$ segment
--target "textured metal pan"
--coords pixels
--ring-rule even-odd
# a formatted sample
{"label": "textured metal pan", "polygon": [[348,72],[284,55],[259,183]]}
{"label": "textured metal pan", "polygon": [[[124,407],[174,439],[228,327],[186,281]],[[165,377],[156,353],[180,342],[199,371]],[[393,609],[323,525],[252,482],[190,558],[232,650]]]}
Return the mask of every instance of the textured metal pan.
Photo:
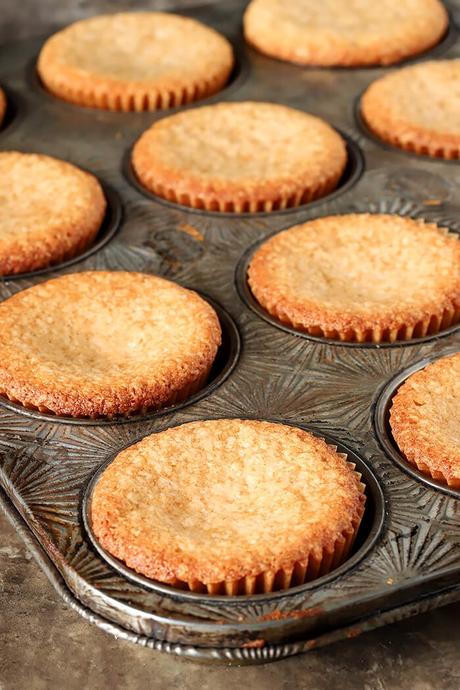
{"label": "textured metal pan", "polygon": [[[460,348],[459,328],[437,337],[383,347],[345,346],[330,341],[301,337],[261,318],[244,294],[244,263],[252,246],[274,232],[319,215],[348,212],[384,212],[405,214],[446,224],[452,231],[460,230],[460,165],[412,156],[378,145],[357,126],[353,108],[356,97],[385,69],[341,70],[305,69],[266,58],[245,47],[239,32],[243,0],[233,0],[196,9],[191,14],[223,31],[233,41],[243,70],[230,87],[210,100],[273,100],[322,116],[343,132],[365,157],[365,170],[342,193],[285,213],[234,216],[197,212],[145,196],[125,178],[126,152],[146,127],[167,113],[113,113],[75,107],[48,96],[39,85],[31,83],[30,65],[44,37],[11,43],[0,48],[0,80],[14,104],[8,124],[0,132],[0,148],[39,151],[67,159],[93,172],[116,192],[123,204],[123,220],[117,233],[102,247],[68,267],[58,267],[41,275],[0,280],[0,299],[62,272],[97,269],[134,270],[159,274],[203,293],[229,313],[243,342],[238,362],[228,370],[225,379],[186,406],[155,415],[118,422],[71,422],[6,405],[0,406],[0,483],[8,497],[1,502],[64,599],[84,616],[110,632],[155,649],[209,662],[255,663],[282,658],[460,598],[460,506],[458,498],[404,470],[382,443],[374,422],[382,406],[382,392],[396,376],[419,362]],[[302,587],[256,598],[192,596],[147,588],[113,567],[95,550],[81,519],[84,493],[90,479],[116,452],[146,435],[186,421],[227,416],[276,419],[307,427],[349,449],[370,469],[385,496],[369,547],[329,578]],[[460,57],[460,43],[457,38],[434,50],[433,56]]]}

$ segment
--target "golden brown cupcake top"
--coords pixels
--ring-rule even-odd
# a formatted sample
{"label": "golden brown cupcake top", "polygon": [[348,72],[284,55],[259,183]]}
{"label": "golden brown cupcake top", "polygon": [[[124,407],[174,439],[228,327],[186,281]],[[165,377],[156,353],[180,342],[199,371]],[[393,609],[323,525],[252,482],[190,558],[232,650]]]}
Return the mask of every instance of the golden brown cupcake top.
{"label": "golden brown cupcake top", "polygon": [[143,185],[160,196],[190,206],[222,211],[255,211],[294,206],[327,193],[337,185],[346,165],[346,149],[343,139],[324,121],[306,113],[281,105],[259,102],[219,103],[221,104],[197,108],[162,119],[144,133],[134,147],[132,160],[135,172]]}
{"label": "golden brown cupcake top", "polygon": [[390,423],[393,436],[399,448],[409,462],[415,465],[424,473],[442,481],[452,487],[460,489],[460,352],[438,360],[410,376],[400,388],[393,399],[390,414]]}
{"label": "golden brown cupcake top", "polygon": [[106,208],[106,201],[100,185],[95,177],[71,164],[45,155],[9,151],[0,153],[0,275],[20,273],[40,269],[72,257],[86,249],[94,241],[103,220]]}
{"label": "golden brown cupcake top", "polygon": [[203,384],[208,374],[221,340],[221,331],[217,315],[209,304],[195,293],[162,278],[136,273],[95,271],[66,275],[40,284],[16,294],[0,304],[0,393],[25,405],[61,415],[88,417],[122,415],[159,408],[185,398]]}
{"label": "golden brown cupcake top", "polygon": [[359,477],[345,458],[321,440],[302,430],[284,425],[259,421],[223,419],[188,423],[147,437],[120,453],[101,475],[92,494],[91,513],[93,529],[103,548],[145,576],[165,582],[210,583],[233,580],[293,566],[298,561],[312,556],[321,560],[325,551],[333,554],[337,542],[343,543],[345,535],[355,532],[363,511],[364,497]]}
{"label": "golden brown cupcake top", "polygon": [[309,333],[343,340],[374,341],[406,339],[436,332],[460,319],[460,243],[457,236],[433,224],[393,215],[350,214],[319,218],[279,233],[263,243],[253,256],[248,271],[249,285],[258,302],[271,314],[283,322]]}
{"label": "golden brown cupcake top", "polygon": [[228,41],[214,30],[194,20],[177,15],[158,12],[135,12],[96,16],[74,23],[50,37],[43,47],[38,60],[38,72],[46,88],[60,98],[81,105],[117,110],[151,110],[176,106],[207,96],[221,89],[228,79],[234,64],[232,48]]}
{"label": "golden brown cupcake top", "polygon": [[247,41],[269,56],[302,64],[326,66],[360,66],[378,64],[392,64],[428,49],[440,40],[447,29],[448,15],[440,0],[382,0],[375,2],[368,0],[354,0],[350,2],[342,0],[289,0],[251,0],[244,17],[244,28]]}
{"label": "golden brown cupcake top", "polygon": [[372,83],[363,96],[361,104],[361,113],[368,127],[378,136],[385,141],[406,150],[437,157],[451,159],[460,158],[460,59],[424,62],[390,73]]}

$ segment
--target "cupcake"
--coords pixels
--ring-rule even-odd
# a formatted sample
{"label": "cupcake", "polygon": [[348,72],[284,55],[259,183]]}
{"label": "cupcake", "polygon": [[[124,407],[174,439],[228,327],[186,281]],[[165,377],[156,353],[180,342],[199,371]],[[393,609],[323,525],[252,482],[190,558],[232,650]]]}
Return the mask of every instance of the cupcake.
{"label": "cupcake", "polygon": [[433,224],[394,215],[349,214],[319,218],[278,233],[266,241],[255,251],[248,269],[248,282],[255,299],[269,314],[282,323],[309,334],[338,340],[376,343],[410,339],[436,333],[460,321],[460,242],[457,235]]}
{"label": "cupcake", "polygon": [[247,41],[262,53],[275,58],[305,65],[330,66],[348,66],[389,65],[418,54],[430,48],[439,42],[447,30],[449,16],[440,0],[382,0],[378,3],[367,0],[327,0],[323,3],[316,0],[251,0],[244,16],[244,32]]}
{"label": "cupcake", "polygon": [[100,476],[91,495],[90,512],[92,530],[102,548],[142,575],[175,587],[204,593],[234,595],[273,591],[298,585],[330,572],[345,560],[349,554],[364,511],[364,487],[354,465],[325,442],[298,428],[270,422],[234,419],[221,419],[187,423],[150,436],[121,452]]}
{"label": "cupcake", "polygon": [[438,360],[410,376],[398,390],[392,401],[390,413],[390,424],[393,437],[399,449],[406,459],[426,476],[431,477],[453,488],[460,489],[460,439],[459,435],[460,423],[460,352]]}
{"label": "cupcake", "polygon": [[94,271],[67,275],[39,284],[16,294],[0,304],[0,394],[26,407],[65,416],[95,418],[146,412],[185,400],[205,383],[221,341],[221,331],[218,317],[210,305],[195,293],[162,278],[137,273]]}
{"label": "cupcake", "polygon": [[168,200],[188,206],[213,211],[241,212],[271,211],[300,205],[325,195],[335,189],[344,171],[347,159],[346,146],[341,136],[330,126],[321,119],[286,106],[259,102],[219,103],[169,116],[155,123],[140,138],[133,148],[132,161],[135,174],[142,185],[155,194]]}
{"label": "cupcake", "polygon": [[460,155],[460,91],[458,87],[460,80],[460,59],[451,60],[424,62],[390,73],[372,83],[365,92],[361,101],[361,115],[368,128],[383,141],[406,151],[446,159],[458,159]]}
{"label": "cupcake", "polygon": [[228,41],[214,30],[194,20],[177,15],[157,12],[136,12],[96,16],[72,24],[47,40],[40,53],[37,66],[38,73],[46,89],[59,98],[79,105],[118,111],[143,111],[179,106],[209,96],[222,89],[228,80],[234,65],[233,50]]}
{"label": "cupcake", "polygon": [[23,273],[48,267],[75,256],[84,251],[94,242],[103,221],[106,209],[106,200],[100,185],[94,176],[66,162],[44,155],[7,151],[0,154],[0,276]]}

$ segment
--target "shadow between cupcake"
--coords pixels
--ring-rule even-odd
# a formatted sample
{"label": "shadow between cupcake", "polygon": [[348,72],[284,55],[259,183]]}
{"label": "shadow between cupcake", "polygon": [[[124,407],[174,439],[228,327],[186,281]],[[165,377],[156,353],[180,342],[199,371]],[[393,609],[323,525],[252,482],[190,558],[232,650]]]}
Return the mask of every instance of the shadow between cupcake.
{"label": "shadow between cupcake", "polygon": [[360,456],[334,438],[303,425],[287,423],[283,420],[266,420],[300,428],[324,440],[328,444],[347,456],[347,460],[355,465],[355,471],[361,474],[361,480],[365,486],[366,503],[363,515],[351,552],[343,563],[326,574],[296,586],[258,594],[213,594],[191,591],[187,588],[183,589],[153,580],[138,573],[105,550],[100,543],[93,529],[91,515],[92,497],[99,480],[107,468],[124,448],[119,450],[97,469],[83,489],[81,501],[81,518],[86,536],[93,548],[109,567],[122,577],[145,589],[161,595],[183,600],[208,601],[218,604],[228,605],[230,601],[250,603],[270,599],[276,599],[319,588],[349,573],[365,558],[378,542],[385,520],[385,502],[383,492],[378,480],[373,472]]}
{"label": "shadow between cupcake", "polygon": [[10,134],[19,125],[25,114],[25,107],[16,93],[13,93],[11,89],[0,82],[0,89],[4,92],[6,101],[6,109],[0,125],[0,139],[4,136]]}

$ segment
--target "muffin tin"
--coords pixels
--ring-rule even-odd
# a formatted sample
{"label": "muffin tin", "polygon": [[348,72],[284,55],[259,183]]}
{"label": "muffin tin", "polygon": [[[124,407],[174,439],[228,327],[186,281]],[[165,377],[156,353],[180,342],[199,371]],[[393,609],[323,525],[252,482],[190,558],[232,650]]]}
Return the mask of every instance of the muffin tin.
{"label": "muffin tin", "polygon": [[[460,494],[423,477],[405,463],[392,443],[387,416],[390,397],[406,376],[426,362],[460,349],[460,330],[458,326],[436,336],[392,345],[346,344],[298,334],[273,322],[253,301],[245,281],[245,265],[255,245],[273,232],[321,215],[351,212],[388,212],[426,218],[460,232],[460,164],[421,158],[379,145],[362,130],[355,116],[354,101],[367,85],[386,69],[310,69],[271,60],[246,47],[239,34],[244,1],[231,0],[191,10],[188,14],[217,28],[233,40],[240,68],[231,86],[205,102],[254,99],[281,102],[321,116],[346,135],[350,157],[348,175],[338,192],[307,205],[269,214],[221,214],[192,210],[140,193],[126,159],[135,140],[148,125],[169,113],[114,113],[75,107],[44,93],[30,67],[45,37],[11,43],[0,48],[0,81],[11,100],[6,125],[0,131],[0,150],[37,151],[64,158],[96,174],[108,190],[111,219],[96,247],[72,262],[35,274],[0,280],[0,299],[60,273],[92,269],[135,270],[158,274],[197,290],[217,305],[225,342],[209,385],[186,403],[147,416],[118,420],[69,420],[28,410],[0,399],[0,474],[2,506],[65,601],[89,620],[113,634],[154,649],[208,662],[259,663],[296,654],[460,598]],[[246,417],[278,420],[309,429],[348,454],[363,474],[368,496],[365,518],[352,556],[336,571],[305,585],[267,595],[229,597],[194,594],[146,581],[103,552],[92,537],[87,511],[92,488],[102,467],[121,449],[150,433],[187,421],[222,417]],[[453,18],[447,40],[424,56],[460,57],[460,43]]]}

